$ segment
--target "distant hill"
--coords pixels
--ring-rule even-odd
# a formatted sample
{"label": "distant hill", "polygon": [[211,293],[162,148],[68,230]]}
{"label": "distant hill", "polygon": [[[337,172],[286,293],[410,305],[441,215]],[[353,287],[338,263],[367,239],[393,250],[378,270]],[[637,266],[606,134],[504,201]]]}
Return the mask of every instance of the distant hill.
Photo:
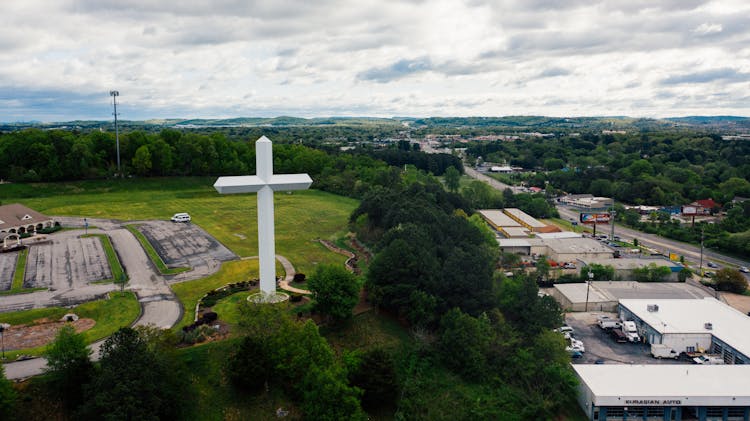
{"label": "distant hill", "polygon": [[[462,128],[495,128],[516,131],[569,132],[587,130],[629,130],[646,131],[677,127],[702,129],[731,132],[750,132],[750,118],[735,116],[695,116],[658,119],[642,118],[633,118],[625,116],[575,117],[523,116],[485,117],[399,117],[387,118],[365,117],[340,117],[304,118],[289,116],[280,116],[275,118],[245,117],[222,119],[154,119],[142,121],[120,120],[120,124],[123,129],[148,129],[175,128],[179,129],[233,127],[316,127],[337,126],[360,127],[387,126],[406,126],[417,129]],[[74,121],[47,123],[33,121],[29,122],[0,123],[0,131],[12,131],[26,128],[90,130],[95,129],[104,129],[109,130],[112,126],[112,121],[78,120]]]}

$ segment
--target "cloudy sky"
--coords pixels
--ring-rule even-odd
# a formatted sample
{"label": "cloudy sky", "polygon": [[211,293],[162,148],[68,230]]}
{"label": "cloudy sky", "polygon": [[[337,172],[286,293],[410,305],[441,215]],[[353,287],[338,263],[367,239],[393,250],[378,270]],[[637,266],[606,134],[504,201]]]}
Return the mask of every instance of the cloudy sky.
{"label": "cloudy sky", "polygon": [[176,2],[149,0],[3,0],[0,15],[0,121],[111,119],[110,89],[119,89],[118,108],[123,119],[274,116],[468,116],[547,115],[551,116],[618,115],[657,117],[693,115],[750,115],[750,0],[420,0],[404,1],[374,0],[183,0]]}

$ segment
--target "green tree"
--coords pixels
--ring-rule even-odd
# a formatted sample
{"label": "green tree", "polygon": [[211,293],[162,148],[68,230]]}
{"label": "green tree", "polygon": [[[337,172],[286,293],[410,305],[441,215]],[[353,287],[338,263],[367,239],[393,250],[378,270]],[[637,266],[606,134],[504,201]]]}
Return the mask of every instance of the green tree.
{"label": "green tree", "polygon": [[368,351],[363,355],[361,360],[353,373],[350,374],[350,383],[363,391],[361,402],[363,408],[367,410],[371,410],[383,407],[389,407],[395,403],[399,388],[393,360],[389,353],[382,348],[379,347]]}
{"label": "green tree", "polygon": [[458,170],[453,166],[449,166],[446,170],[444,176],[446,186],[450,192],[457,192],[459,188],[460,184],[460,174]]}
{"label": "green tree", "polygon": [[368,418],[361,408],[359,398],[361,391],[356,388],[348,386],[342,371],[333,367],[321,368],[314,365],[309,367],[302,383],[303,397],[301,407],[304,414],[304,419],[317,421],[360,420],[364,421]]}
{"label": "green tree", "polygon": [[440,336],[438,347],[441,357],[445,364],[456,372],[469,379],[476,380],[481,379],[487,372],[487,356],[494,338],[490,322],[486,315],[475,318],[455,308],[446,313],[441,320],[440,327]]}
{"label": "green tree", "polygon": [[87,348],[83,335],[76,333],[73,325],[65,325],[58,332],[55,339],[48,347],[44,355],[47,360],[46,372],[50,378],[52,387],[70,409],[75,408],[83,402],[84,386],[90,382],[94,374],[94,367],[90,359],[91,350]]}
{"label": "green tree", "polygon": [[329,316],[338,321],[350,318],[354,307],[358,303],[360,285],[356,277],[346,269],[342,267],[334,265],[319,265],[309,280],[308,286],[312,293],[314,308],[318,311]]}
{"label": "green tree", "polygon": [[686,282],[686,280],[692,277],[693,273],[689,268],[685,267],[683,268],[682,268],[678,274],[678,281],[681,282]]}
{"label": "green tree", "polygon": [[133,328],[121,328],[106,340],[101,348],[100,371],[86,390],[86,398],[79,415],[83,418],[97,420],[136,420],[178,419],[183,405],[189,400],[184,395],[184,381],[179,377],[180,373],[171,366],[163,353],[153,351],[148,341]]}
{"label": "green tree", "polygon": [[738,269],[724,268],[717,271],[715,277],[715,284],[717,289],[721,291],[727,291],[739,294],[743,294],[747,289],[747,282],[741,272]]}
{"label": "green tree", "polygon": [[237,349],[228,360],[225,373],[233,385],[238,388],[244,390],[254,393],[259,392],[268,381],[271,374],[272,364],[268,354],[269,351],[260,338],[247,336],[241,341]]}
{"label": "green tree", "polygon": [[16,402],[17,396],[12,384],[5,376],[4,367],[1,363],[0,366],[0,420],[7,420],[12,419],[13,412]]}
{"label": "green tree", "polygon": [[148,175],[152,167],[152,163],[151,154],[147,145],[144,145],[139,147],[136,151],[134,156],[132,159],[132,164],[135,169],[137,174],[142,175]]}

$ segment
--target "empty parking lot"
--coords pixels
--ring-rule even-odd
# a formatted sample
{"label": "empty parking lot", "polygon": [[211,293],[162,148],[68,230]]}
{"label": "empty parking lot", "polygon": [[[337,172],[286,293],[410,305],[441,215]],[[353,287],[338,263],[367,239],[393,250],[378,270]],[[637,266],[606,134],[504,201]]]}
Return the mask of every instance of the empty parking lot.
{"label": "empty parking lot", "polygon": [[53,242],[40,245],[34,245],[29,248],[23,285],[25,288],[48,287],[54,290],[65,290],[83,286],[89,283],[108,279],[112,277],[110,268],[100,240],[96,237],[78,238],[79,233],[74,235],[62,233],[53,237]]}
{"label": "empty parking lot", "polygon": [[20,252],[10,252],[8,253],[0,253],[0,291],[8,290],[11,288],[12,280],[15,270],[17,259]]}

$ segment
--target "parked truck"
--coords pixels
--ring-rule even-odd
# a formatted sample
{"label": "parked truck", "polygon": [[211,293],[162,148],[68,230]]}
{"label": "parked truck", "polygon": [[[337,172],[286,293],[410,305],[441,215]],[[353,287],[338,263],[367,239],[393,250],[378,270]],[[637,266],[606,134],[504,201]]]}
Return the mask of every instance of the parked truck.
{"label": "parked truck", "polygon": [[627,338],[629,342],[639,342],[640,338],[637,332],[637,329],[634,321],[623,321],[621,329]]}
{"label": "parked truck", "polygon": [[651,344],[651,353],[653,357],[659,359],[664,358],[668,358],[679,359],[679,354],[675,350],[668,346],[663,344]]}
{"label": "parked truck", "polygon": [[613,319],[607,316],[600,316],[597,322],[600,327],[601,328],[606,330],[613,329],[621,328],[621,324],[619,320]]}

